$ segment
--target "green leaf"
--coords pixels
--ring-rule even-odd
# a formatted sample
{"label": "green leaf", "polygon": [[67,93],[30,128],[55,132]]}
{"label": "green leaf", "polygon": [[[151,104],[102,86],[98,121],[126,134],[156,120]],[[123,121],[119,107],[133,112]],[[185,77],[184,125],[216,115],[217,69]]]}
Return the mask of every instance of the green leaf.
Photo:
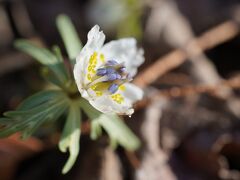
{"label": "green leaf", "polygon": [[55,75],[61,82],[66,83],[68,80],[68,76],[64,65],[62,60],[58,59],[52,52],[44,48],[39,47],[27,40],[16,40],[14,44],[16,48],[22,51],[36,59],[37,61],[46,66],[53,71]]}
{"label": "green leaf", "polygon": [[64,63],[64,59],[62,55],[61,50],[59,47],[60,46],[54,45],[52,49],[55,55],[59,62],[58,65],[60,69],[61,67],[61,70],[68,79],[70,78],[70,74],[68,69],[65,65]]}
{"label": "green leaf", "polygon": [[77,32],[71,20],[68,16],[64,15],[59,15],[57,18],[56,25],[57,23],[57,27],[62,38],[66,49],[72,65],[76,64],[75,63],[75,59],[80,51],[82,47],[82,44],[77,34]]}
{"label": "green leaf", "polygon": [[99,121],[94,120],[92,121],[91,122],[91,131],[90,135],[91,139],[95,140],[102,135],[102,131],[101,124],[100,125]]}
{"label": "green leaf", "polygon": [[102,114],[98,119],[99,122],[103,128],[109,135],[111,139],[111,143],[114,148],[118,142],[120,144],[128,150],[133,151],[137,149],[140,145],[140,141],[139,140],[120,118],[116,115],[112,114]]}
{"label": "green leaf", "polygon": [[79,105],[73,102],[70,107],[69,110],[66,122],[61,138],[59,142],[59,149],[63,152],[67,152],[65,151],[69,150],[70,155],[63,169],[62,168],[62,173],[65,174],[71,169],[75,162],[79,153],[79,149],[80,131],[81,117]]}
{"label": "green leaf", "polygon": [[60,46],[54,45],[52,49],[57,58],[60,62],[64,62],[64,61],[60,48],[58,47]]}
{"label": "green leaf", "polygon": [[62,81],[58,78],[56,76],[48,67],[44,66],[42,67],[40,72],[43,78],[47,81],[63,89],[65,89],[65,85],[63,85]]}
{"label": "green leaf", "polygon": [[122,119],[120,119],[117,115],[113,114],[104,114],[98,111],[93,107],[84,99],[82,98],[79,103],[81,107],[87,115],[91,120],[91,127],[93,127],[91,134],[91,138],[95,139],[101,135],[101,130],[99,130],[99,126],[101,126],[108,134],[109,135],[112,147],[116,147],[118,143],[128,150],[132,151],[137,149],[140,145],[140,141],[139,140],[127,126]]}
{"label": "green leaf", "polygon": [[4,113],[4,117],[0,119],[0,137],[5,137],[17,132],[22,132],[22,138],[27,138],[34,133],[37,128],[44,123],[48,121],[54,121],[58,119],[65,111],[69,105],[69,100],[64,93],[61,93],[61,91],[43,91],[32,96],[28,98],[21,104],[17,110]]}
{"label": "green leaf", "polygon": [[31,96],[26,99],[19,105],[17,109],[20,110],[27,110],[35,107],[41,104],[51,100],[64,97],[65,99],[65,95],[62,91],[58,90],[43,90],[45,91],[41,91]]}

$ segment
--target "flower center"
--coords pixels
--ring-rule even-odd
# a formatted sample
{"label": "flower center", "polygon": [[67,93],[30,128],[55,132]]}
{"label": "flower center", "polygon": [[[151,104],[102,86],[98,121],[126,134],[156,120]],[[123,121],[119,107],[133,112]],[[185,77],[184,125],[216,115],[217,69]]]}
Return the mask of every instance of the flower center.
{"label": "flower center", "polygon": [[[131,81],[132,79],[129,74],[126,70],[126,68],[123,63],[119,63],[115,60],[111,60],[105,61],[104,55],[102,54],[101,53],[99,57],[96,52],[94,52],[89,61],[87,78],[90,82],[88,83],[87,88],[93,90],[97,96],[102,96],[103,94],[107,94],[112,96],[112,99],[119,103],[123,102],[123,97],[119,94],[114,94],[119,90],[120,90],[124,91],[125,89],[124,83]],[[98,60],[101,60],[101,65],[98,66]]]}
{"label": "flower center", "polygon": [[128,72],[127,74],[126,68],[124,65],[112,60],[107,61],[107,62],[97,69],[96,68],[96,72],[94,78],[92,78],[92,82],[87,86],[94,90],[99,91],[106,91],[106,89],[109,94],[112,94],[116,93],[119,88],[123,90],[124,88],[123,84],[132,80],[132,79],[129,74]]}

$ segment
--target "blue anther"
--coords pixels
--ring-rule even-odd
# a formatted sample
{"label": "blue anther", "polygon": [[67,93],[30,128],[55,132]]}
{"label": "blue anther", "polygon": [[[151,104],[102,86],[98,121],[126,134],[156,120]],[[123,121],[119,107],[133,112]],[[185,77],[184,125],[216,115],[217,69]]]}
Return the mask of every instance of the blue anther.
{"label": "blue anther", "polygon": [[99,76],[103,76],[107,74],[107,69],[105,68],[101,68],[97,69],[97,75]]}
{"label": "blue anther", "polygon": [[121,75],[117,73],[116,75],[116,79],[121,79],[123,77]]}
{"label": "blue anther", "polygon": [[126,66],[125,68],[124,66],[119,69],[119,70],[121,73],[125,73],[126,71]]}
{"label": "blue anther", "polygon": [[113,66],[118,64],[118,62],[114,60],[109,60],[106,62],[106,66]]}
{"label": "blue anther", "polygon": [[108,91],[112,94],[114,94],[118,89],[120,87],[116,84],[111,84],[108,89]]}
{"label": "blue anther", "polygon": [[107,81],[112,81],[121,79],[123,77],[121,75],[115,72],[114,73],[108,74],[106,74],[107,78]]}
{"label": "blue anther", "polygon": [[105,75],[107,76],[107,81],[113,81],[118,79],[118,74],[116,73],[111,73],[113,74],[109,74]]}
{"label": "blue anther", "polygon": [[106,68],[106,74],[112,74],[116,72],[117,71],[113,68]]}

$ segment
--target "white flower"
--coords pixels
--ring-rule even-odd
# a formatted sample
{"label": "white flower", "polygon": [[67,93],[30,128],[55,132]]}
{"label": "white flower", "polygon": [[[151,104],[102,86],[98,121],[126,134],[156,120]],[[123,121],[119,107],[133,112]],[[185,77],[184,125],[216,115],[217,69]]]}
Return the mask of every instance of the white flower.
{"label": "white flower", "polygon": [[135,38],[126,38],[109,42],[104,45],[105,37],[104,33],[99,31],[99,26],[95,25],[88,33],[88,40],[87,42],[76,59],[76,63],[74,69],[74,75],[77,86],[82,96],[90,102],[90,104],[98,110],[104,113],[114,113],[131,115],[134,111],[132,107],[133,103],[143,98],[143,91],[133,84],[129,83],[137,72],[137,68],[144,62],[143,51],[142,49],[137,49]]}

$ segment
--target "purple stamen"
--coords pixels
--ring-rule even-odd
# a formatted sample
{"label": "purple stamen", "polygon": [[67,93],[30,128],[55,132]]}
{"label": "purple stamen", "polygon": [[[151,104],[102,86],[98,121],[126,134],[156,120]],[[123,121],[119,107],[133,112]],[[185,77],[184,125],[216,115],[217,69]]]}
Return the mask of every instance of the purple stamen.
{"label": "purple stamen", "polygon": [[121,79],[122,77],[120,74],[116,73],[112,73],[110,74],[106,74],[107,78],[107,81],[112,81]]}
{"label": "purple stamen", "polygon": [[106,66],[113,66],[118,64],[117,61],[113,60],[109,60],[106,62]]}
{"label": "purple stamen", "polygon": [[126,71],[126,67],[122,67],[118,70],[122,73],[125,73]]}
{"label": "purple stamen", "polygon": [[111,92],[113,94],[117,91],[120,85],[130,81],[132,80],[132,76],[129,75],[123,63],[118,63],[117,61],[113,60],[109,60],[99,68],[98,67],[96,75],[102,77],[96,77],[96,79],[89,85],[92,85],[101,82],[107,82],[112,84],[110,86],[109,84],[108,91]]}
{"label": "purple stamen", "polygon": [[99,76],[103,76],[107,74],[107,69],[105,68],[101,68],[97,69],[97,75]]}
{"label": "purple stamen", "polygon": [[116,72],[117,71],[113,68],[106,68],[106,74],[112,74]]}
{"label": "purple stamen", "polygon": [[118,74],[117,73],[113,73],[111,74],[107,74],[107,81],[113,81],[117,79],[118,79]]}
{"label": "purple stamen", "polygon": [[114,94],[118,89],[120,87],[116,84],[111,84],[108,89],[108,91],[112,94]]}

